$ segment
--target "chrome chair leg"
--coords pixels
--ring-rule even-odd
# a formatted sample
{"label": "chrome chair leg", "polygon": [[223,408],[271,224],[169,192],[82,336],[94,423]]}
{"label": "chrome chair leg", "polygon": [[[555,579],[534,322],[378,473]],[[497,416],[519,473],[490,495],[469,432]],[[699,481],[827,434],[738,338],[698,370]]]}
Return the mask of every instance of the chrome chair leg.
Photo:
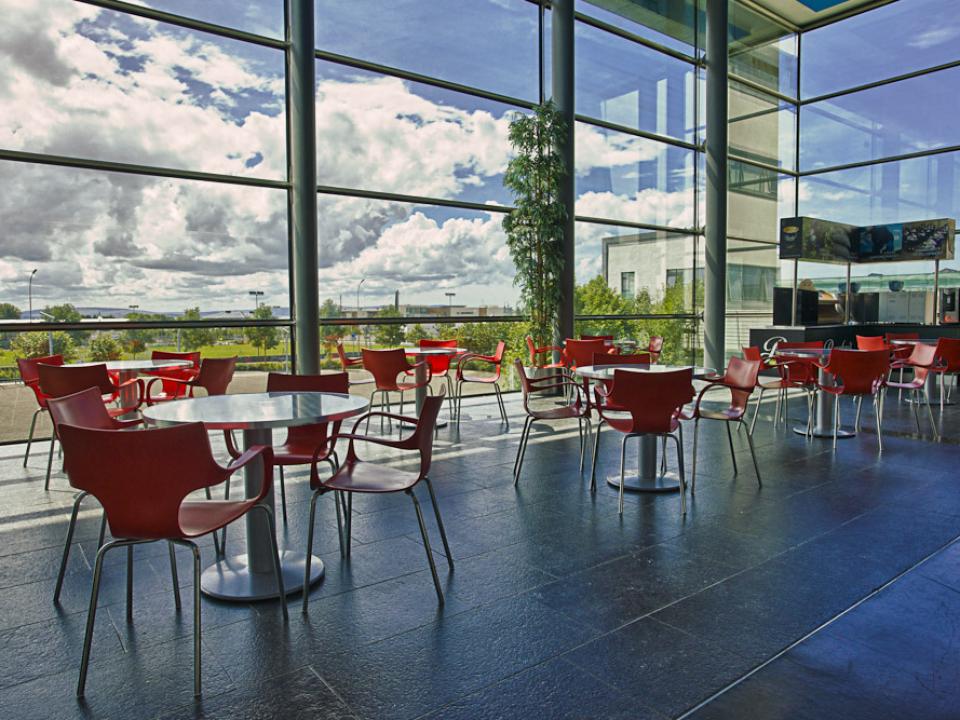
{"label": "chrome chair leg", "polygon": [[624,497],[625,475],[625,461],[626,441],[631,435],[626,433],[622,441],[621,452],[620,475],[619,498],[619,514],[622,515],[624,510]]}
{"label": "chrome chair leg", "polygon": [[697,461],[698,436],[699,424],[699,418],[695,418],[694,423],[693,453],[692,460],[691,494],[692,497],[695,493]]}
{"label": "chrome chair leg", "polygon": [[451,423],[454,419],[454,406],[456,398],[452,378],[450,377],[449,373],[445,376],[447,391],[449,396],[448,399],[448,409]]}
{"label": "chrome chair leg", "polygon": [[276,535],[276,527],[273,513],[267,505],[259,504],[254,507],[262,509],[267,517],[272,548],[272,556],[274,567],[274,571],[284,620],[288,621],[288,612],[284,584],[277,540]]}
{"label": "chrome chair leg", "polygon": [[532,424],[533,418],[528,416],[525,421],[524,428],[522,432],[514,467],[514,475],[515,479],[514,484],[517,485],[518,483],[524,455],[525,455],[526,444]]}
{"label": "chrome chair leg", "polygon": [[749,427],[750,432],[753,432],[754,427],[755,427],[760,410],[764,392],[765,392],[765,389],[761,387],[759,393],[753,418]]}
{"label": "chrome chair leg", "polygon": [[23,463],[23,467],[27,466],[30,450],[32,444],[35,431],[35,428],[38,416],[43,410],[42,408],[38,408],[33,414],[29,432],[27,442]]}
{"label": "chrome chair leg", "polygon": [[882,400],[882,391],[879,391],[874,397],[874,404],[876,420],[876,425],[878,437],[878,452],[882,454],[882,432],[881,428],[882,424],[882,412],[881,408]]}
{"label": "chrome chair leg", "polygon": [[128,544],[122,541],[114,540],[100,548],[97,554],[94,569],[93,581],[86,625],[79,677],[76,694],[79,699],[84,697],[85,686],[92,643],[102,571],[104,557],[110,549]]}
{"label": "chrome chair leg", "polygon": [[98,539],[98,544],[97,549],[103,546],[104,542],[107,523],[106,513],[102,512],[101,522]]}
{"label": "chrome chair leg", "polygon": [[755,471],[757,477],[758,487],[762,487],[762,482],[756,457],[755,450],[752,438],[752,432],[747,434],[748,443]]}
{"label": "chrome chair leg", "polygon": [[45,480],[44,488],[45,492],[49,490],[54,448],[56,444],[56,434],[54,430],[51,435],[50,445],[48,455]]}
{"label": "chrome chair leg", "polygon": [[[343,518],[342,505],[339,492],[335,491],[333,496],[336,514],[338,530],[338,541],[341,557],[345,557],[345,547],[343,534],[344,532],[344,525],[345,519]],[[312,500],[311,514],[310,517],[315,517],[315,505]],[[310,531],[312,533],[312,526]]]}
{"label": "chrome chair leg", "polygon": [[730,422],[723,422],[726,427],[726,431],[734,470],[734,475],[738,475],[738,469],[734,447],[732,437],[732,433],[730,429]]}
{"label": "chrome chair leg", "polygon": [[[912,402],[916,425],[918,434],[922,433],[921,432],[921,426],[919,414],[919,394],[917,390],[912,390]],[[929,408],[929,402],[928,405]]]}
{"label": "chrome chair leg", "polygon": [[833,444],[833,451],[835,452],[837,448],[837,441],[840,418],[839,395],[835,395],[834,410],[834,421]]}
{"label": "chrome chair leg", "polygon": [[133,557],[133,545],[127,545],[127,561],[126,584],[126,618],[128,623],[131,623],[133,619],[133,576],[134,572]]}
{"label": "chrome chair leg", "polygon": [[686,487],[684,473],[682,447],[681,442],[677,436],[667,433],[664,437],[664,454],[666,451],[666,439],[669,438],[673,439],[676,445],[678,464],[678,470],[680,490],[681,500],[681,513],[685,516],[687,512],[686,499]]}
{"label": "chrome chair leg", "polygon": [[449,568],[452,570],[454,566],[454,562],[445,531],[445,528],[440,513],[433,487],[430,479],[425,477],[424,479],[427,485],[436,520],[440,533]]}
{"label": "chrome chair leg", "polygon": [[584,437],[583,418],[578,418],[578,431],[579,437],[580,459],[579,472],[582,473],[584,468],[584,455],[585,457],[584,448]]}
{"label": "chrome chair leg", "polygon": [[197,698],[201,695],[202,649],[201,635],[202,631],[201,620],[201,558],[199,549],[194,542],[188,542],[193,558],[193,573],[194,577],[193,600],[194,644],[194,693]]}
{"label": "chrome chair leg", "polygon": [[279,468],[280,491],[281,499],[282,517],[285,526],[287,523],[287,515],[286,498],[283,466],[278,466]]}
{"label": "chrome chair leg", "polygon": [[495,392],[497,399],[502,419],[504,423],[509,424],[509,422],[505,408],[505,405],[502,396],[502,392],[497,381],[494,385]]}
{"label": "chrome chair leg", "polygon": [[[317,500],[322,493],[317,491],[312,494],[309,514],[304,576],[302,595],[302,613],[307,615],[308,611],[310,578],[316,507]],[[341,556],[344,556],[340,508],[335,491],[334,496],[334,501],[337,509],[338,533],[340,542]]]}
{"label": "chrome chair leg", "polygon": [[[857,396],[856,400],[855,429],[856,433],[860,431],[860,424],[862,405],[862,396]],[[876,409],[876,400],[874,403]]]}
{"label": "chrome chair leg", "polygon": [[456,425],[458,431],[460,427],[461,408],[462,402],[462,394],[463,380],[458,380],[457,383],[456,398],[457,396],[456,407]]}
{"label": "chrome chair leg", "polygon": [[[178,612],[182,610],[180,591],[174,545],[173,541],[168,541],[168,550],[170,563],[172,584],[174,593],[175,607]],[[198,579],[196,584],[199,584]]]}
{"label": "chrome chair leg", "polygon": [[431,548],[420,504],[411,488],[405,492],[412,498],[419,526],[436,591],[439,605],[444,606],[444,598]]}
{"label": "chrome chair leg", "polygon": [[54,604],[58,604],[68,562],[74,532],[80,504],[88,494],[86,491],[79,493],[75,498],[70,520],[68,526],[61,563],[57,578],[53,600]]}
{"label": "chrome chair leg", "polygon": [[596,478],[597,464],[601,430],[604,421],[601,419],[597,426],[596,433],[594,440],[594,446],[591,470],[591,479],[590,488],[591,492],[596,491]]}
{"label": "chrome chair leg", "polygon": [[[929,395],[926,398],[926,405],[929,417],[933,431],[935,440],[938,441],[940,440],[940,434],[933,415],[931,406],[929,400]],[[920,392],[918,389],[916,399],[917,397],[917,405],[920,401]]]}

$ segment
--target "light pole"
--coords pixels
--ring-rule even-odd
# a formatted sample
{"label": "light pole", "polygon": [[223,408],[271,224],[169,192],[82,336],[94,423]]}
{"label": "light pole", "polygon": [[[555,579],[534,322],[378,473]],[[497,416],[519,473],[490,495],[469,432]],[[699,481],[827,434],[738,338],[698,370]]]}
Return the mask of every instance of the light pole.
{"label": "light pole", "polygon": [[[48,334],[48,346],[50,355],[54,355],[54,344],[53,331],[49,329]],[[43,311],[39,311],[41,316],[51,322],[55,322],[57,318]]]}
{"label": "light pole", "polygon": [[30,322],[33,322],[32,307],[32,285],[33,279],[38,270],[35,267],[30,274],[28,285],[28,313],[30,317]]}
{"label": "light pole", "polygon": [[452,317],[452,300],[456,293],[454,292],[446,292],[445,294],[448,299],[448,316]]}
{"label": "light pole", "polygon": [[254,290],[247,293],[255,298],[255,310],[259,308],[259,304],[260,298],[264,295],[264,291]]}

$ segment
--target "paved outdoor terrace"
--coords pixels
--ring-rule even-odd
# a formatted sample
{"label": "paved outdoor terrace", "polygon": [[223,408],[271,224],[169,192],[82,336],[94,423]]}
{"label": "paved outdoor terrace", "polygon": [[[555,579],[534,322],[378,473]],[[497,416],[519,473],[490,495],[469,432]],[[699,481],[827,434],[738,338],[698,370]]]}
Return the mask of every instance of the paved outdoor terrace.
{"label": "paved outdoor terrace", "polygon": [[[193,700],[189,553],[178,550],[184,610],[175,612],[165,546],[161,543],[136,548],[134,622],[124,618],[124,552],[113,552],[105,576],[85,702],[74,698],[100,513],[93,501],[82,514],[60,608],[51,601],[72,495],[63,475],[55,475],[50,493],[43,492],[46,444],[38,444],[26,470],[21,465],[23,445],[0,445],[0,704],[4,718],[442,718],[446,719],[543,718],[796,718],[958,718],[960,708],[960,408],[948,407],[941,418],[946,438],[937,444],[915,436],[912,414],[890,394],[882,457],[870,429],[832,451],[828,440],[811,441],[770,424],[771,402],[757,426],[756,442],[764,486],[758,490],[744,438],[735,434],[741,473],[734,478],[723,427],[705,422],[701,439],[697,490],[684,519],[678,496],[628,495],[625,514],[618,517],[615,491],[602,482],[594,495],[578,469],[577,426],[537,426],[517,489],[510,474],[523,418],[517,395],[508,396],[509,427],[502,426],[492,400],[465,402],[461,431],[440,430],[432,472],[457,565],[448,574],[431,511],[425,510],[448,603],[439,610],[412,508],[404,496],[355,499],[352,559],[344,562],[338,552],[332,498],[322,498],[315,550],[326,563],[326,579],[313,588],[309,616],[301,615],[298,595],[290,596],[290,623],[284,624],[276,601],[247,605],[203,600],[204,694]],[[304,471],[287,473],[288,525],[280,523],[281,545],[304,548],[309,494]],[[601,477],[618,471],[620,436],[605,430],[599,469]],[[238,543],[244,530],[242,522],[231,528],[230,543]],[[203,543],[204,565],[215,558],[208,539]],[[686,434],[689,470],[693,427]]]}

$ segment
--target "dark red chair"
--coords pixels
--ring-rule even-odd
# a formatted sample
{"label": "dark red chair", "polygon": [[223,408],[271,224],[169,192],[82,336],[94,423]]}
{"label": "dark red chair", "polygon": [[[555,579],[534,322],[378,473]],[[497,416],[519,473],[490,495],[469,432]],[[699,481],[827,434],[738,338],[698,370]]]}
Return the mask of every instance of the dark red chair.
{"label": "dark red chair", "polygon": [[[343,372],[348,373],[352,369],[356,369],[360,370],[364,369],[362,358],[352,358],[347,355],[341,339],[338,339],[336,346],[338,356]],[[374,382],[373,378],[363,378],[359,379],[349,378],[350,385],[367,384]]]}
{"label": "dark red chair", "polygon": [[[451,363],[458,357],[453,355],[426,355],[425,359],[430,369],[431,378],[441,377],[445,382],[447,390],[450,416],[451,422],[454,418],[454,408],[456,397],[454,390],[453,378],[450,373]],[[418,345],[420,349],[431,348],[457,348],[457,340],[420,339]]]}
{"label": "dark red chair", "polygon": [[[330,423],[319,423],[288,428],[286,437],[282,444],[272,446],[274,466],[279,468],[282,514],[285,524],[287,520],[284,474],[284,466],[307,465],[317,461],[328,462],[335,473],[338,466],[338,461],[330,440]],[[321,375],[296,375],[276,373],[268,373],[266,389],[268,393],[318,392],[349,394],[349,379],[346,372]],[[232,434],[228,430],[224,434],[228,451],[232,457],[239,458],[242,452],[235,445]],[[338,433],[342,422],[338,421],[332,424],[333,434]],[[225,489],[225,498],[229,499],[230,483],[228,478]]]}
{"label": "dark red chair", "polygon": [[[499,381],[501,376],[502,362],[506,346],[504,341],[499,341],[495,352],[491,355],[483,355],[475,353],[465,353],[459,357],[456,373],[456,422],[459,429],[462,394],[462,388],[465,383],[480,383],[493,385],[503,423],[507,423],[508,419],[502,397]],[[479,363],[486,363],[492,366],[493,374],[477,375],[465,372],[465,366],[470,362]]]}
{"label": "dark red chair", "polygon": [[881,350],[891,351],[891,347],[883,336],[866,336],[856,335],[856,344],[858,350],[872,351]]}
{"label": "dark red chair", "polygon": [[[760,368],[773,368],[778,372],[778,378],[773,380],[761,380],[759,374],[756,387],[759,391],[753,418],[748,428],[753,433],[759,414],[764,393],[768,390],[777,391],[777,396],[774,417],[774,426],[782,419],[786,424],[787,418],[787,398],[790,389],[798,389],[806,392],[808,403],[808,426],[812,417],[809,412],[810,405],[816,386],[814,359],[798,355],[781,354],[764,361],[762,350],[757,346],[742,348],[744,360],[761,362]],[[738,431],[743,428],[745,424],[738,424]]]}
{"label": "dark red chair", "polygon": [[[199,697],[201,689],[200,552],[193,539],[215,532],[255,509],[263,511],[269,525],[277,588],[284,617],[287,611],[272,511],[262,501],[271,490],[271,450],[263,446],[253,447],[226,468],[217,464],[212,454],[206,430],[200,422],[171,427],[131,432],[80,428],[66,423],[58,428],[66,459],[66,468],[72,486],[95,497],[103,507],[114,539],[102,546],[97,553],[77,691],[78,697],[83,697],[93,635],[102,568],[107,553],[114,548],[164,540],[189,547],[193,555],[194,631],[194,691]],[[192,501],[185,498],[192,492],[219,484],[257,457],[261,457],[265,468],[259,494],[255,498],[232,501]]]}
{"label": "dark red chair", "polygon": [[664,338],[660,336],[650,336],[648,343],[647,352],[650,353],[655,363],[659,361],[662,351],[664,342]]}
{"label": "dark red chair", "polygon": [[[691,493],[695,492],[699,424],[701,420],[710,420],[721,421],[725,423],[735,476],[738,471],[730,426],[731,422],[743,423],[750,397],[756,386],[761,362],[756,360],[751,361],[734,357],[730,359],[724,375],[716,380],[710,380],[698,395],[691,416],[682,415],[682,419],[694,419],[693,468],[691,483]],[[711,390],[726,390],[730,397],[728,406],[719,410],[710,409],[703,406],[704,396]],[[752,460],[757,477],[758,486],[763,486],[756,458],[751,429],[747,427],[746,433]]]}
{"label": "dark red chair", "polygon": [[613,345],[614,335],[585,335],[581,334],[580,340],[588,341],[599,340],[604,341],[608,345]]}
{"label": "dark red chair", "polygon": [[889,352],[885,350],[864,351],[834,348],[831,353],[826,365],[817,365],[834,378],[834,385],[828,386],[818,383],[818,389],[834,396],[834,426],[833,449],[836,450],[837,433],[841,423],[839,404],[840,396],[854,396],[857,405],[855,427],[859,430],[862,401],[864,396],[870,396],[874,400],[879,449],[882,453],[882,412],[883,394],[889,369]]}
{"label": "dark red chair", "polygon": [[37,418],[43,412],[47,411],[47,403],[49,396],[40,389],[39,380],[39,373],[37,367],[40,364],[63,366],[64,362],[63,356],[58,354],[34,358],[17,358],[18,369],[22,382],[33,391],[38,405],[32,417],[23,463],[23,467],[26,467],[34,435]]}
{"label": "dark red chair", "polygon": [[960,376],[960,338],[940,337],[936,346],[936,364],[929,370],[939,375],[941,415],[943,413],[946,391],[945,379],[947,375]]}
{"label": "dark red chair", "polygon": [[[563,357],[563,348],[551,345],[538,347],[535,344],[531,335],[526,335],[526,341],[530,358],[530,363],[531,367],[541,369],[556,369],[565,370],[566,366]],[[554,352],[559,353],[561,359],[554,363],[552,359],[547,361],[538,361],[539,356],[544,355],[551,357]]]}
{"label": "dark red chair", "polygon": [[[431,376],[429,363],[421,362],[411,365],[406,358],[405,352],[402,348],[381,350],[363,348],[362,355],[364,367],[373,377],[375,389],[371,394],[371,405],[375,396],[379,393],[381,411],[386,403],[387,413],[381,413],[381,433],[383,428],[383,418],[389,417],[390,407],[389,392],[396,392],[400,393],[400,414],[403,415],[404,393],[425,386],[429,392]],[[397,381],[398,376],[414,377],[418,367],[426,367],[426,378],[424,382]],[[392,432],[392,422],[388,424]],[[369,432],[369,420],[367,429]]]}
{"label": "dark red chair", "polygon": [[172,384],[174,391],[172,395],[162,390],[154,394],[151,387],[161,379],[157,378],[152,379],[147,386],[146,395],[146,401],[148,405],[177,400],[186,397],[194,397],[195,389],[200,388],[204,389],[209,396],[222,395],[226,393],[235,371],[237,358],[205,358],[201,360],[200,368],[196,377],[191,380],[180,380],[173,378],[165,378],[163,385]]}
{"label": "dark red chair", "polygon": [[[593,367],[600,367],[614,365],[648,365],[652,363],[652,356],[645,352],[641,353],[617,355],[606,352],[594,353],[592,363]],[[613,380],[603,380],[602,383],[608,393],[612,387]],[[605,408],[609,411],[619,410],[612,405],[611,406],[609,398],[605,398]],[[583,384],[586,391],[588,387],[587,383]]]}
{"label": "dark red chair", "polygon": [[567,339],[565,342],[564,355],[566,367],[572,372],[578,367],[590,365],[593,361],[594,355],[602,353],[609,353],[610,349],[602,339],[592,340],[585,340]]}
{"label": "dark red chair", "polygon": [[[351,433],[335,434],[331,440],[331,446],[341,440],[349,441],[343,465],[327,480],[320,479],[317,463],[323,448],[319,449],[311,470],[311,487],[314,491],[310,506],[303,594],[303,613],[308,611],[311,558],[317,499],[329,490],[340,494],[343,501],[335,499],[340,535],[341,555],[349,558],[353,493],[379,494],[403,492],[412,499],[440,606],[445,602],[420,504],[414,492],[414,487],[422,481],[426,483],[449,567],[453,571],[454,564],[434,491],[429,478],[432,454],[432,439],[443,398],[443,388],[438,395],[426,398],[419,418],[379,412],[372,412],[357,419]],[[420,454],[420,466],[417,473],[362,461],[354,448],[357,442],[371,443],[399,450],[414,450]],[[413,432],[405,439],[395,440],[356,434],[360,424],[376,415],[385,415],[402,423],[416,424]],[[341,511],[344,516],[343,523],[339,522]]]}
{"label": "dark red chair", "polygon": [[[66,424],[90,429],[113,430],[123,430],[133,428],[143,424],[143,419],[137,419],[124,421],[111,417],[104,406],[98,388],[89,388],[73,395],[49,399],[49,410],[55,433],[60,425]],[[54,604],[58,603],[63,583],[77,518],[81,502],[89,494],[81,489],[75,498],[66,536],[62,560],[54,592]],[[98,548],[103,545],[107,517],[104,515],[99,537]],[[178,610],[180,606],[179,593],[177,589],[175,596]],[[172,563],[173,575],[176,579],[176,564]]]}
{"label": "dark red chair", "polygon": [[[596,489],[595,473],[602,425],[606,424],[624,434],[621,449],[619,512],[623,514],[624,504],[625,464],[626,443],[629,438],[653,435],[662,439],[665,449],[667,437],[676,442],[680,484],[682,513],[686,515],[686,498],[681,417],[682,407],[693,399],[693,369],[687,368],[663,373],[632,372],[628,370],[615,370],[612,385],[609,391],[599,386],[594,388],[600,420],[596,432],[593,457],[594,474],[591,483],[591,491]],[[609,414],[614,407],[614,414]]]}
{"label": "dark red chair", "polygon": [[[200,351],[185,352],[159,351],[155,350],[151,352],[151,360],[181,360],[191,362],[191,367],[173,367],[143,372],[146,374],[160,379],[163,393],[170,396],[185,395],[187,388],[183,383],[195,379],[199,373],[201,361],[201,355]],[[171,379],[180,382],[166,382]]]}
{"label": "dark red chair", "polygon": [[[514,467],[514,485],[518,484],[530,431],[533,423],[573,419],[577,419],[580,436],[580,470],[583,471],[585,441],[584,424],[585,420],[587,435],[592,431],[589,416],[589,405],[583,398],[581,385],[564,374],[553,374],[535,378],[528,377],[520,359],[515,359],[515,370],[520,381],[523,399],[523,407],[527,416],[521,436]],[[530,400],[535,393],[549,391],[562,390],[571,392],[574,399],[563,406],[544,409],[534,409],[530,407]]]}
{"label": "dark red chair", "polygon": [[[827,344],[822,341],[779,341],[776,346],[776,353],[773,357],[775,364],[781,377],[790,388],[802,390],[806,395],[808,414],[808,427],[812,429],[813,425],[813,404],[817,387],[817,370],[816,359],[807,355],[790,355],[789,350],[824,350]],[[777,415],[786,424],[789,413],[789,389],[783,393],[782,414],[778,411],[781,406],[779,402]]]}
{"label": "dark red chair", "polygon": [[937,365],[936,350],[934,346],[918,343],[912,347],[911,355],[904,361],[904,365],[913,369],[913,379],[909,382],[895,382],[888,380],[886,384],[890,388],[895,388],[900,392],[907,390],[913,393],[913,407],[918,433],[921,429],[918,407],[924,399],[928,412],[935,439],[940,440],[939,432],[931,408],[929,395],[925,391],[925,384],[930,371]]}

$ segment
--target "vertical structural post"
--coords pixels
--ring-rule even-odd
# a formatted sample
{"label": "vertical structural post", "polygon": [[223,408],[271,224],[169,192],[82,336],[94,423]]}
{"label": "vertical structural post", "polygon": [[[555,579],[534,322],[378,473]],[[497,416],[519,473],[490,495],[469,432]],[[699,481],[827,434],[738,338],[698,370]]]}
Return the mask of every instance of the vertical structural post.
{"label": "vertical structural post", "polygon": [[720,369],[726,366],[725,347],[727,220],[727,182],[728,176],[727,153],[728,125],[728,0],[707,0],[707,36],[706,48],[707,70],[706,105],[706,158],[704,316],[704,365]]}
{"label": "vertical structural post", "polygon": [[939,287],[940,271],[940,262],[939,258],[935,260],[934,277],[933,304],[933,325],[941,325],[940,314],[940,291]]}
{"label": "vertical structural post", "polygon": [[574,112],[574,0],[553,0],[552,9],[552,98],[557,108],[566,121],[567,131],[560,149],[565,171],[565,176],[560,188],[560,198],[568,212],[562,241],[563,245],[564,265],[561,278],[562,297],[558,315],[560,339],[574,337],[575,235],[575,213]]}
{"label": "vertical structural post", "polygon": [[286,0],[286,78],[288,130],[288,175],[292,185],[289,216],[292,230],[291,274],[294,306],[296,367],[299,374],[314,374],[319,372],[319,326],[317,220],[317,197],[315,121],[314,0]]}

